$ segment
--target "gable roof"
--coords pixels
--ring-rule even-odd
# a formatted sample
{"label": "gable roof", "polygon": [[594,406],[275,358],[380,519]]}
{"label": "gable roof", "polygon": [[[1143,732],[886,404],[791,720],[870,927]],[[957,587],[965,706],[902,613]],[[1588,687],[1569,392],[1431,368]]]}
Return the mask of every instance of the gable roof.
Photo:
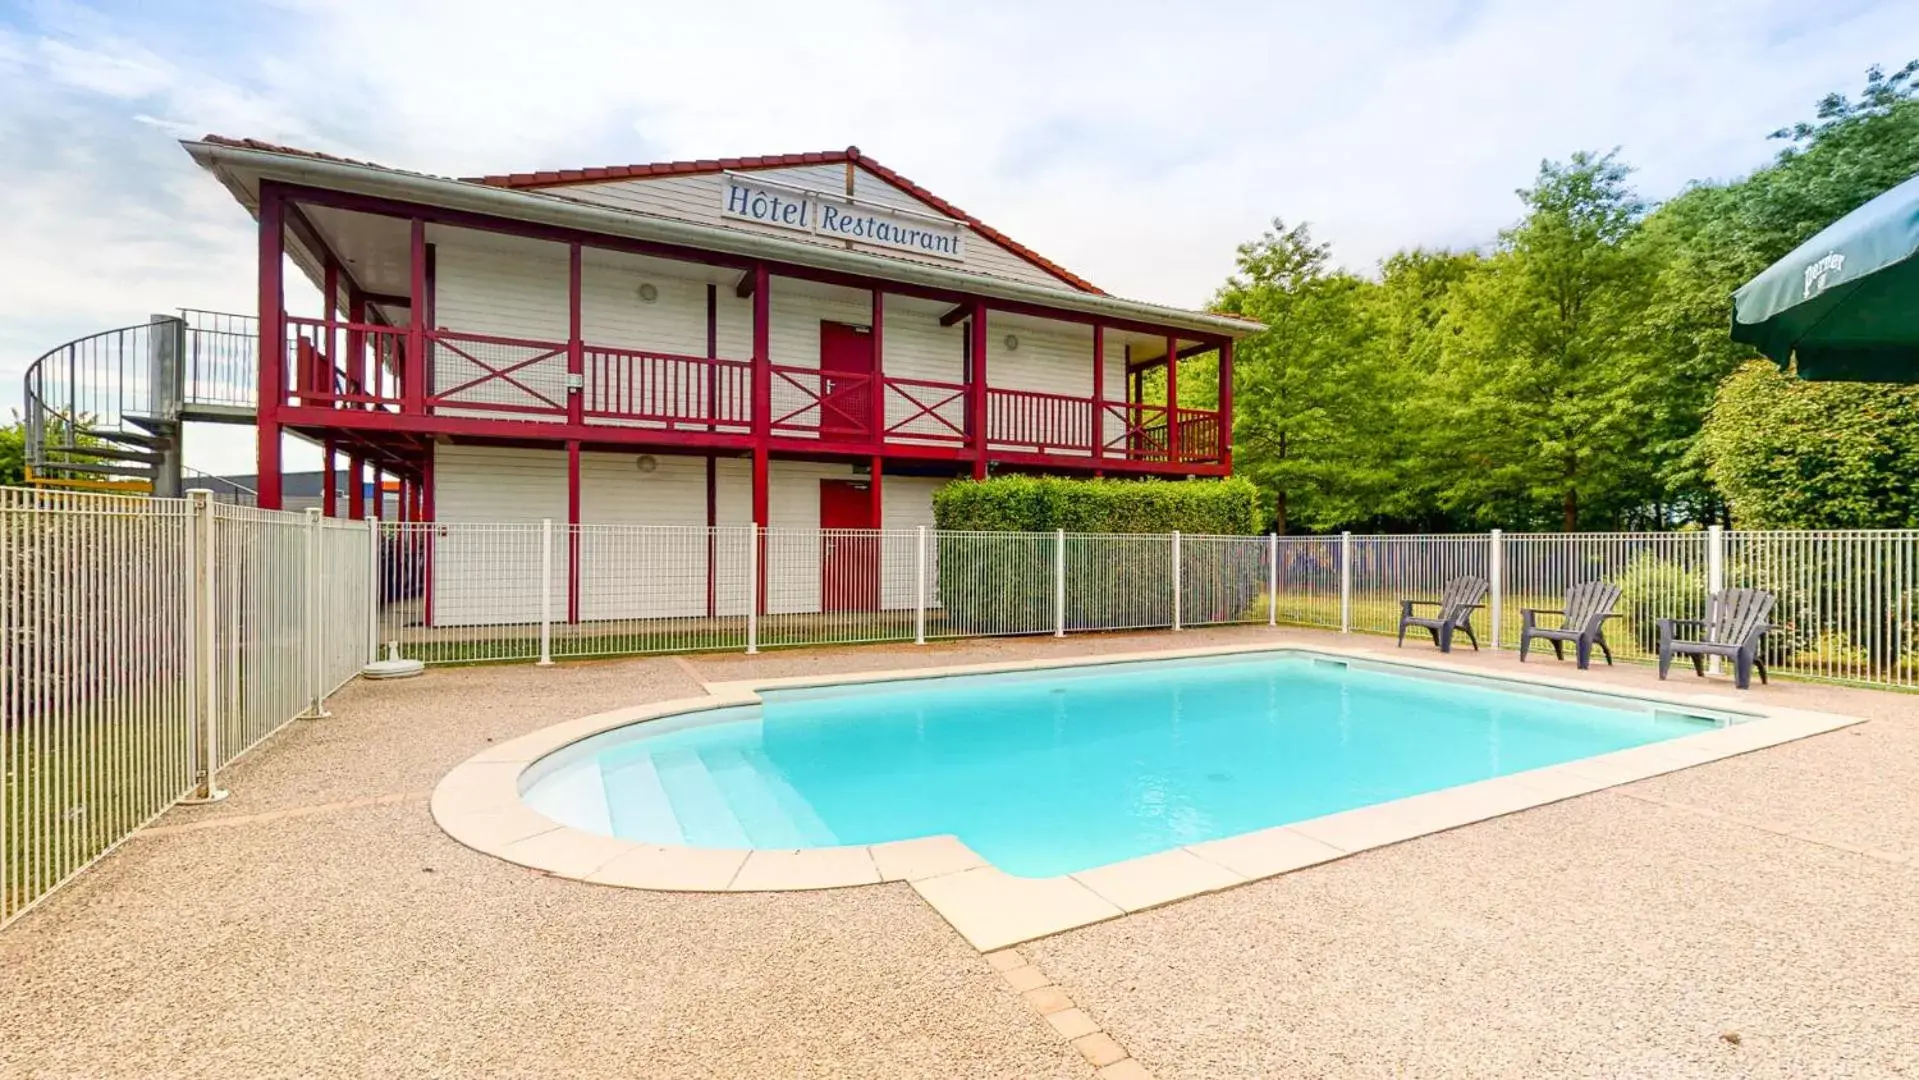
{"label": "gable roof", "polygon": [[1104,296],[1105,291],[1019,243],[927,189],[865,155],[854,145],[843,150],[775,155],[675,161],[459,178],[467,181],[511,189],[539,189],[598,182],[780,168],[852,162],[882,180],[968,226],[974,232],[1081,291]]}
{"label": "gable roof", "polygon": [[[1265,328],[1258,320],[1239,314],[1184,308],[1116,297],[1092,287],[1053,286],[798,242],[787,239],[599,207],[531,186],[517,188],[480,179],[462,180],[259,140],[208,135],[199,140],[182,140],[182,147],[252,212],[257,205],[256,183],[272,179],[515,219],[722,252],[749,258],[769,258],[943,290],[955,295],[987,297],[1097,316],[1116,325],[1128,320],[1236,340]],[[721,162],[691,162],[692,169],[727,167]]]}

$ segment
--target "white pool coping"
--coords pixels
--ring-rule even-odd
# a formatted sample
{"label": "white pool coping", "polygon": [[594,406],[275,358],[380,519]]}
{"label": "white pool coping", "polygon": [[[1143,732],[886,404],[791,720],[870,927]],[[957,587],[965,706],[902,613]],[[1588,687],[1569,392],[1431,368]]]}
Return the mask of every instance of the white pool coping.
{"label": "white pool coping", "polygon": [[[708,683],[706,696],[668,700],[581,717],[491,747],[450,770],[432,793],[431,813],[446,834],[477,851],[556,876],[602,885],[666,891],[741,892],[809,890],[905,881],[976,948],[991,951],[1163,904],[1271,877],[1403,841],[1857,724],[1864,718],[1780,707],[1725,693],[1627,691],[1543,673],[1475,670],[1449,661],[1441,654],[1415,655],[1275,641],[1267,643]],[[638,722],[760,702],[760,691],[1272,652],[1289,653],[1467,677],[1471,680],[1616,698],[1738,720],[1699,733],[1204,842],[1055,877],[1027,878],[1004,873],[950,834],[877,844],[793,850],[688,848],[628,841],[565,826],[531,809],[522,799],[522,776],[534,763],[585,739]]]}

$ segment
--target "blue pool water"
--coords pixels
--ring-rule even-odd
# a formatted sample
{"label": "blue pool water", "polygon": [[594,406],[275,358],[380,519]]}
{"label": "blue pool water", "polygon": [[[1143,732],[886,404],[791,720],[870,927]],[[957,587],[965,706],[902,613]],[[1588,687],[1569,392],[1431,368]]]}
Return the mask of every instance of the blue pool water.
{"label": "blue pool water", "polygon": [[569,825],[638,841],[707,847],[787,849],[877,842],[951,833],[1009,874],[1047,876],[1700,731],[1712,722],[1596,695],[1546,695],[1495,682],[1445,680],[1282,653],[877,683],[764,694],[764,706],[726,709],[632,726],[570,748],[536,766],[524,798],[536,809]]}

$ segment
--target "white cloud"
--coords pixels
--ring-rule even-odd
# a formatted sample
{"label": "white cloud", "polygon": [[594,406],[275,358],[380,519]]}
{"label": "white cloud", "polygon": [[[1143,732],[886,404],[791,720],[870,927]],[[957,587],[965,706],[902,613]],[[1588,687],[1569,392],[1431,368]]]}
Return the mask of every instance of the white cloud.
{"label": "white cloud", "polygon": [[1272,215],[1310,221],[1344,264],[1363,269],[1400,246],[1479,244],[1508,222],[1540,159],[1620,145],[1647,196],[1667,197],[1691,178],[1739,174],[1771,155],[1764,133],[1807,114],[1821,93],[1857,87],[1868,63],[1901,64],[1919,37],[1907,3],[1806,4],[1795,0],[1633,0],[1553,5],[1527,0],[1157,3],[882,3],[877,0],[711,4],[496,0],[284,0],[216,16],[159,2],[109,16],[66,1],[0,19],[0,221],[0,403],[18,400],[18,371],[42,348],[173,305],[250,308],[252,238],[246,215],[172,144],[181,133],[249,135],[445,174],[829,148],[853,144],[1119,294],[1198,304],[1230,269],[1233,245],[1258,233]]}

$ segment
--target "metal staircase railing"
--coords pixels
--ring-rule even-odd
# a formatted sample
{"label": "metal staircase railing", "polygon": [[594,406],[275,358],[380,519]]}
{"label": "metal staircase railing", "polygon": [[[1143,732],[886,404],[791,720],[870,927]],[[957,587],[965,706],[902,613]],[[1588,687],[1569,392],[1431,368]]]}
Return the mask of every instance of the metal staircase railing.
{"label": "metal staircase railing", "polygon": [[100,332],[59,346],[35,360],[25,372],[24,419],[27,470],[32,481],[41,485],[177,492],[180,473],[180,433],[184,420],[203,419],[231,422],[251,419],[257,382],[257,321],[248,316],[184,309],[177,315],[155,315],[146,323]]}

